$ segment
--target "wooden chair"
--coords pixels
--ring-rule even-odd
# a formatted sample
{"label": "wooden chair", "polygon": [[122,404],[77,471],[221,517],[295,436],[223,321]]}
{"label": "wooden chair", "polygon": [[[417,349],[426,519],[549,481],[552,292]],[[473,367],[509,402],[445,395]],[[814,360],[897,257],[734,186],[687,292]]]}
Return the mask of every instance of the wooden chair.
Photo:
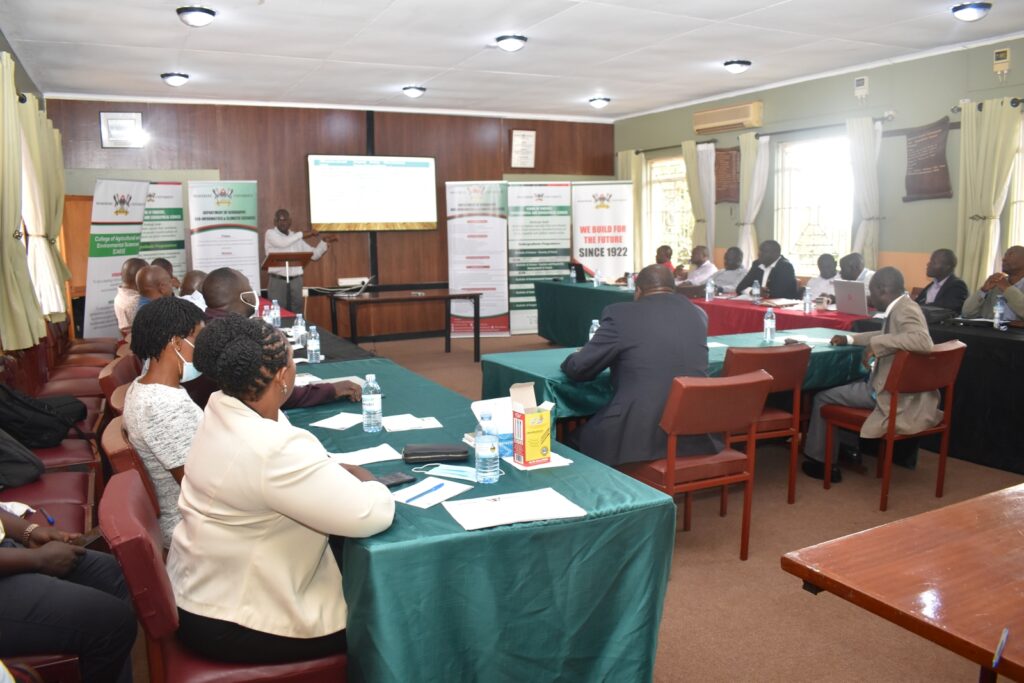
{"label": "wooden chair", "polygon": [[139,376],[139,368],[135,354],[130,354],[115,358],[108,363],[101,371],[98,379],[105,398],[109,406],[114,390],[119,386],[130,383]]}
{"label": "wooden chair", "polygon": [[[794,504],[801,435],[800,423],[802,387],[810,359],[811,348],[804,344],[794,344],[779,347],[755,348],[731,347],[727,349],[721,376],[734,376],[760,369],[767,371],[773,379],[768,393],[789,392],[792,398],[792,412],[772,407],[765,407],[755,424],[757,440],[773,438],[791,438],[788,490],[788,503]],[[743,441],[744,434],[734,434],[729,437],[730,443]]]}
{"label": "wooden chair", "polygon": [[148,471],[137,452],[131,444],[123,427],[123,418],[119,415],[109,422],[103,432],[101,439],[102,446],[114,473],[118,473],[135,470],[139,473],[143,484],[153,506],[156,516],[161,515],[156,490]]}
{"label": "wooden chair", "polygon": [[[935,497],[941,497],[943,493],[946,462],[948,451],[955,381],[967,346],[956,339],[934,346],[930,353],[918,354],[902,351],[896,354],[886,380],[885,389],[890,395],[889,418],[884,443],[884,452],[880,452],[875,475],[882,478],[880,510],[886,511],[891,474],[894,443],[899,440],[941,433],[941,440]],[[934,427],[912,434],[899,434],[895,432],[899,394],[927,392],[943,389],[945,395],[941,420]],[[831,460],[834,426],[857,432],[873,410],[835,405],[822,406],[821,415],[826,424],[825,479],[824,488],[830,488]]]}
{"label": "wooden chair", "polygon": [[139,619],[146,634],[150,678],[152,682],[194,683],[210,681],[287,681],[294,683],[347,680],[347,657],[343,654],[309,661],[272,665],[251,665],[216,662],[204,659],[192,653],[177,642],[178,614],[170,581],[163,560],[161,535],[158,521],[148,500],[143,483],[138,473],[129,471],[111,477],[99,509],[100,527],[122,569]]}
{"label": "wooden chair", "polygon": [[[679,494],[684,494],[684,530],[689,530],[691,513],[690,493],[702,489],[723,487],[721,515],[725,514],[724,486],[739,483],[744,483],[744,505],[742,525],[740,559],[747,560],[755,459],[755,427],[773,378],[762,369],[742,375],[710,378],[678,377],[674,379],[660,423],[661,428],[668,434],[666,457],[659,460],[626,464],[618,467],[621,471],[674,497]],[[731,434],[746,431],[746,454],[726,446],[720,453],[677,457],[677,441],[679,436],[718,433]]]}

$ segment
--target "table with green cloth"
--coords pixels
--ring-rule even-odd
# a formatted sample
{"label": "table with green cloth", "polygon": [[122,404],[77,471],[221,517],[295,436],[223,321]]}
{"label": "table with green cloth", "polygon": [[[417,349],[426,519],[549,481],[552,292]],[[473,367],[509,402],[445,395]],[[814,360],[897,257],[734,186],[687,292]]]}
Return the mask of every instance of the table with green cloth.
{"label": "table with green cloth", "polygon": [[[349,677],[355,681],[449,681],[598,680],[643,681],[652,679],[658,632],[674,541],[675,505],[669,497],[556,442],[553,449],[575,461],[568,467],[523,472],[503,461],[503,475],[497,485],[477,485],[454,500],[551,487],[588,512],[585,518],[516,524],[469,532],[463,530],[440,504],[426,510],[397,503],[394,526],[375,537],[345,540],[342,565],[344,592],[348,607]],[[438,418],[444,428],[391,433],[365,434],[358,425],[342,432],[308,425],[339,412],[359,413],[359,403],[339,402],[288,412],[289,421],[312,431],[330,452],[347,452],[387,442],[400,451],[406,443],[457,442],[475,427],[469,400],[385,359],[375,358],[302,367],[323,378],[375,373],[382,388],[384,416],[407,413]],[[400,460],[368,465],[375,474],[412,470]]]}
{"label": "table with green cloth", "polygon": [[635,294],[623,286],[603,285],[595,288],[591,282],[583,283],[548,281],[539,281],[534,283],[537,311],[538,335],[562,346],[579,346],[586,342],[592,320],[601,318],[602,311],[609,304],[632,300]]}
{"label": "table with green cloth", "polygon": [[[549,400],[556,404],[556,418],[582,417],[592,415],[609,402],[613,394],[610,370],[606,370],[590,382],[573,382],[559,369],[563,360],[576,350],[560,348],[525,352],[489,354],[482,357],[483,386],[482,394],[485,399],[507,395],[511,384],[519,382],[534,382],[538,402]],[[853,346],[831,346],[828,342],[835,333],[833,328],[809,328],[786,331],[777,335],[774,345],[782,345],[785,338],[804,337],[811,341],[812,350],[810,362],[803,386],[805,390],[815,390],[844,384],[864,376],[865,371],[861,365],[862,348]],[[761,332],[708,337],[709,353],[709,374],[715,376],[721,372],[727,347],[765,347]]]}

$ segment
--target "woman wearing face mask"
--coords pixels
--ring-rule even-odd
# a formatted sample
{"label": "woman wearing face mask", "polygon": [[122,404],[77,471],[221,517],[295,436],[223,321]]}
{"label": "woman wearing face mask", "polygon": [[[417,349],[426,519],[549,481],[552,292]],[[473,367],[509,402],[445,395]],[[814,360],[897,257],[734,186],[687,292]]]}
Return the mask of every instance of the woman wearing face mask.
{"label": "woman wearing face mask", "polygon": [[186,456],[203,413],[180,385],[199,376],[192,362],[195,339],[204,324],[204,315],[191,301],[170,297],[155,300],[140,310],[133,322],[131,348],[134,354],[147,365],[145,372],[131,384],[126,394],[123,418],[128,437],[145,465],[156,490],[161,513],[160,522],[165,546],[169,546],[172,532],[180,519],[177,507]]}
{"label": "woman wearing face mask", "polygon": [[328,545],[328,536],[366,537],[387,529],[393,521],[394,501],[386,487],[361,468],[344,468],[332,463],[315,435],[291,425],[281,408],[294,388],[296,372],[291,349],[283,334],[261,320],[229,316],[210,322],[196,339],[195,365],[222,388],[211,395],[188,455],[188,476],[182,483],[179,505],[182,521],[174,532],[167,567],[179,611],[180,626],[177,635],[185,646],[212,660],[275,663],[317,658],[345,651],[346,604],[343,596],[341,572]]}

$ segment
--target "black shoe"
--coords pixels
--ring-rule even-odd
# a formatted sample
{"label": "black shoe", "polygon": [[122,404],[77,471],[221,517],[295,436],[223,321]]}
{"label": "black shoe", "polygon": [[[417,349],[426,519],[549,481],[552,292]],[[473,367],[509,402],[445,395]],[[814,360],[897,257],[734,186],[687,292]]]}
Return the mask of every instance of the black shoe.
{"label": "black shoe", "polygon": [[[802,464],[802,470],[804,474],[812,478],[820,480],[824,480],[824,476],[825,472],[824,463],[806,457]],[[837,466],[833,464],[831,474],[831,483],[840,483],[842,479],[841,469]]]}
{"label": "black shoe", "polygon": [[847,444],[840,444],[838,451],[838,458],[840,462],[850,464],[856,466],[861,466],[863,463],[863,455],[854,447]]}

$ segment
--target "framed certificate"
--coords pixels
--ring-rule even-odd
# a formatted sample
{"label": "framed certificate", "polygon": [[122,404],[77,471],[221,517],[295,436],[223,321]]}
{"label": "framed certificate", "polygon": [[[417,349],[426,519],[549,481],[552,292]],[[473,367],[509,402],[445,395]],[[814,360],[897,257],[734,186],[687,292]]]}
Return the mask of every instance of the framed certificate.
{"label": "framed certificate", "polygon": [[100,112],[101,147],[106,148],[144,148],[149,137],[142,128],[142,112]]}

